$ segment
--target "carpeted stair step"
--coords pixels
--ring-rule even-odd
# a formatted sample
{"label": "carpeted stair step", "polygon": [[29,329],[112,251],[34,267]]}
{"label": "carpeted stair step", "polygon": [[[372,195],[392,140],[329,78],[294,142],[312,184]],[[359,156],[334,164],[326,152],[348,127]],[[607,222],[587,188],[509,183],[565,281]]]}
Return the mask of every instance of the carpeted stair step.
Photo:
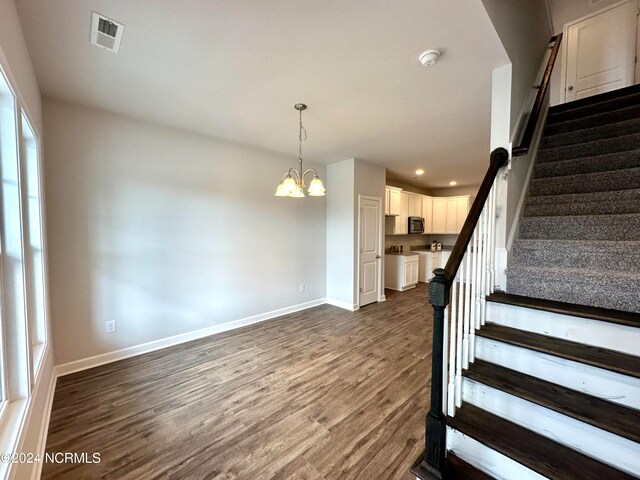
{"label": "carpeted stair step", "polygon": [[589,173],[612,171],[630,168],[640,167],[640,147],[639,149],[614,153],[554,162],[542,163],[535,164],[532,177],[535,179]]}
{"label": "carpeted stair step", "polygon": [[576,304],[640,313],[640,298],[637,294],[640,290],[640,273],[569,268],[542,268],[518,266],[514,265],[507,268],[507,291],[511,294],[551,300]]}
{"label": "carpeted stair step", "polygon": [[570,240],[527,240],[519,239],[514,242],[511,266],[546,268],[571,268],[607,271],[640,272],[640,241],[592,241]]}
{"label": "carpeted stair step", "polygon": [[636,167],[616,171],[585,173],[583,174],[544,178],[540,178],[531,180],[529,188],[529,195],[533,196],[584,193],[603,191],[612,191],[632,189],[640,189],[640,167]]}
{"label": "carpeted stair step", "polygon": [[[608,194],[604,197],[591,201],[587,200],[595,195],[591,193],[583,194],[561,195],[553,195],[537,197],[529,197],[525,203],[523,213],[524,217],[547,216],[572,216],[595,215],[623,214],[640,213],[640,189],[627,190],[608,192],[599,192]],[[531,200],[538,199],[553,199],[557,197],[560,200],[543,203],[531,203]],[[562,201],[568,197],[573,197],[573,201]],[[630,191],[632,195],[624,195]]]}
{"label": "carpeted stair step", "polygon": [[596,140],[616,137],[640,132],[640,117],[633,119],[629,119],[616,123],[591,127],[586,129],[568,132],[551,136],[545,135],[541,142],[540,147],[543,149],[573,145]]}
{"label": "carpeted stair step", "polygon": [[635,133],[612,138],[602,139],[585,142],[580,144],[549,148],[539,150],[537,156],[537,162],[542,163],[567,160],[577,158],[589,157],[597,155],[640,149],[640,133]]}
{"label": "carpeted stair step", "polygon": [[623,201],[635,199],[640,201],[640,189],[629,189],[627,190],[593,192],[589,193],[569,194],[552,195],[542,196],[528,196],[525,201],[525,205],[537,205],[552,204],[557,205],[565,203],[574,203],[603,202],[611,199],[612,195],[615,195],[615,201]]}
{"label": "carpeted stair step", "polygon": [[640,105],[633,105],[608,112],[598,113],[585,117],[552,124],[546,126],[544,132],[544,137],[596,127],[637,118],[640,118]]}
{"label": "carpeted stair step", "polygon": [[552,239],[575,240],[605,240],[640,241],[640,214],[622,214],[618,215],[576,216],[559,216],[525,217],[520,220],[520,239]]}
{"label": "carpeted stair step", "polygon": [[555,106],[550,108],[547,118],[547,125],[583,118],[596,114],[614,111],[634,105],[640,104],[640,92],[635,85],[636,90],[620,89],[614,92],[610,92],[610,96],[605,95],[599,95],[573,102],[568,102],[562,105]]}

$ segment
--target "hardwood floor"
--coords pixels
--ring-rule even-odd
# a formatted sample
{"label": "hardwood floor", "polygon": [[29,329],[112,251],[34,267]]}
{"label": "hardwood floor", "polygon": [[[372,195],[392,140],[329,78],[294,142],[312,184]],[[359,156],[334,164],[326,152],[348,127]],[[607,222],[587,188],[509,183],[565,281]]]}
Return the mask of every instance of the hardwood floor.
{"label": "hardwood floor", "polygon": [[354,313],[325,305],[270,321],[147,354],[60,378],[57,384],[47,442],[47,452],[101,453],[100,464],[45,464],[42,478],[71,480],[92,479],[202,479],[231,480],[256,479],[360,480],[411,479],[408,469],[424,447],[424,418],[428,405],[432,320],[425,284],[404,293],[387,291],[387,302],[369,305]]}

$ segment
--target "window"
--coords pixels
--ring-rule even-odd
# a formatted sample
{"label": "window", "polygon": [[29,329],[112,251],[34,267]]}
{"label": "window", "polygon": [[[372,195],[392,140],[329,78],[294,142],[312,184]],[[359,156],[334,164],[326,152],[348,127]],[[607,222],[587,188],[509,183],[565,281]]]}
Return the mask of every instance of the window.
{"label": "window", "polygon": [[6,402],[25,398],[30,394],[31,381],[25,301],[25,283],[23,255],[22,214],[21,202],[20,167],[17,142],[18,130],[15,96],[4,78],[0,78],[0,178],[0,213],[1,217],[0,230],[0,279],[2,326],[4,349],[3,378],[4,384],[3,397]]}
{"label": "window", "polygon": [[[4,436],[4,429],[19,423],[25,411],[26,400],[30,397],[39,366],[42,361],[46,343],[46,290],[42,230],[42,204],[38,138],[5,75],[0,68],[0,439]],[[4,465],[0,465],[1,474]]]}
{"label": "window", "polygon": [[25,247],[27,274],[27,280],[29,331],[31,351],[31,359],[34,371],[36,375],[43,355],[46,338],[46,325],[45,316],[46,312],[44,271],[42,241],[42,209],[40,181],[39,151],[36,137],[26,117],[23,112],[22,117],[22,144],[21,157],[25,183],[24,193],[26,197],[23,201],[27,211],[27,220],[28,240]]}
{"label": "window", "polygon": [[[4,167],[5,160],[17,155],[15,144],[15,99],[4,78],[0,74],[0,164]],[[4,308],[0,308],[0,400],[4,408],[8,399],[7,348],[6,333],[7,321]],[[0,237],[0,257],[5,256],[5,241]],[[4,288],[4,282],[2,278],[0,285],[0,301],[2,301],[5,295]]]}

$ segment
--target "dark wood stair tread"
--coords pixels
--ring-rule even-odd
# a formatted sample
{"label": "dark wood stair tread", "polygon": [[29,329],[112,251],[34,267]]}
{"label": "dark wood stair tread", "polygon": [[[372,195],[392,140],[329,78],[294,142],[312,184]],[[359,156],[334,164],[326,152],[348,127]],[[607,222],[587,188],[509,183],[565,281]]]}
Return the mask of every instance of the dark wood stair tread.
{"label": "dark wood stair tread", "polygon": [[458,409],[454,417],[448,420],[448,425],[456,430],[497,451],[532,470],[552,480],[578,479],[583,480],[607,480],[630,479],[634,477],[533,432],[470,404],[464,404],[462,408]]}
{"label": "dark wood stair tread", "polygon": [[[451,452],[447,452],[447,478],[455,480],[495,480],[491,477],[460,458]],[[418,458],[410,470],[411,473],[422,480],[439,480],[438,477],[420,466],[421,461],[424,456],[424,451]]]}
{"label": "dark wood stair tread", "polygon": [[518,346],[532,350],[581,363],[640,378],[640,357],[629,355],[599,347],[589,346],[530,332],[488,323],[477,331],[476,335],[482,337]]}
{"label": "dark wood stair tread", "polygon": [[611,402],[530,376],[504,367],[480,360],[476,360],[463,375],[467,378],[537,404],[602,429],[640,443],[640,411]]}
{"label": "dark wood stair tread", "polygon": [[568,315],[636,327],[640,327],[640,314],[622,311],[554,301],[504,293],[495,293],[485,298],[487,301],[550,312],[560,314]]}
{"label": "dark wood stair tread", "polygon": [[634,95],[640,93],[640,84],[636,84],[625,87],[589,97],[568,102],[550,107],[548,115],[550,116],[561,113],[589,106],[594,106],[598,104],[604,103],[621,98]]}

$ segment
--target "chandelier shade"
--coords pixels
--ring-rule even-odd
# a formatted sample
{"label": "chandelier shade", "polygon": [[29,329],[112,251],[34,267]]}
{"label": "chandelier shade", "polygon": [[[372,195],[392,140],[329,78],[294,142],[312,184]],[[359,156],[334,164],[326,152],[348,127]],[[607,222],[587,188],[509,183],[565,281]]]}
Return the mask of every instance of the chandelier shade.
{"label": "chandelier shade", "polygon": [[284,197],[301,198],[305,197],[304,189],[306,188],[305,179],[306,175],[314,175],[310,183],[307,191],[310,196],[325,196],[325,189],[315,169],[311,169],[303,170],[302,142],[307,141],[307,133],[302,123],[302,112],[308,107],[304,104],[298,103],[293,106],[299,113],[299,169],[291,167],[282,177],[282,179],[277,188],[275,196],[280,197]]}

